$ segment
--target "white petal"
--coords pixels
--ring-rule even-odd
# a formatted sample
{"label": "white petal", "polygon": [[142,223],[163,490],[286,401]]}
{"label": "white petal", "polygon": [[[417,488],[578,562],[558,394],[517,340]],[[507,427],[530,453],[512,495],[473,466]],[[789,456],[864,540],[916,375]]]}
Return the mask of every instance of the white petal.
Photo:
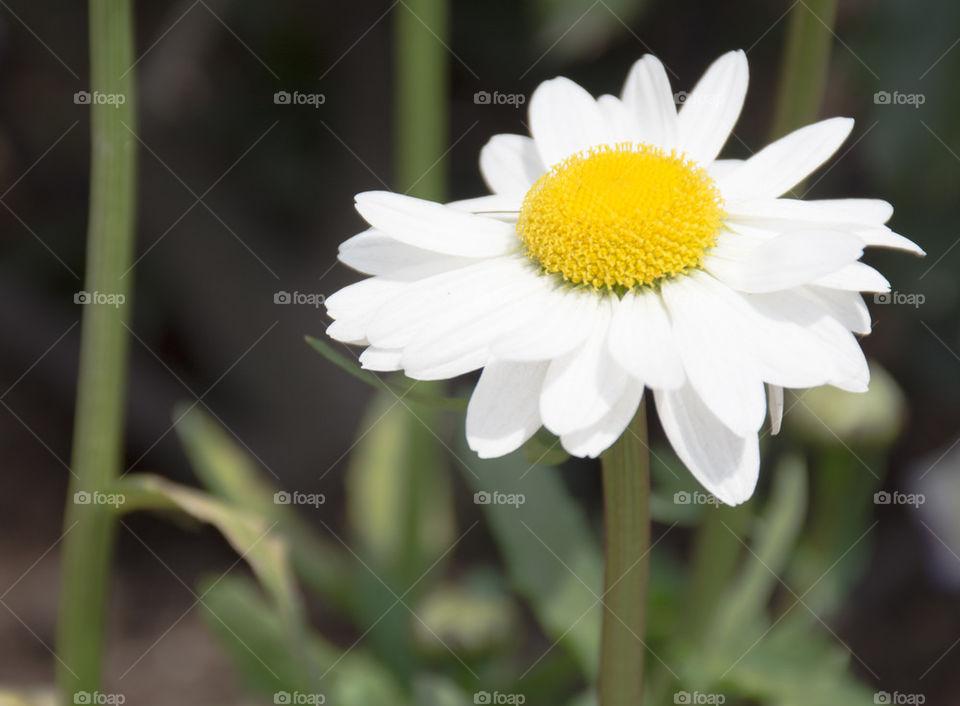
{"label": "white petal", "polygon": [[861,262],[857,262],[847,265],[835,272],[817,279],[812,283],[820,286],[851,291],[884,292],[890,291],[890,285],[884,276],[875,269]]}
{"label": "white petal", "polygon": [[480,170],[487,185],[493,193],[522,197],[545,170],[539,155],[536,144],[532,138],[513,134],[499,134],[493,136],[482,149],[480,155]]}
{"label": "white petal", "polygon": [[473,258],[462,258],[449,255],[442,255],[432,251],[408,245],[374,229],[369,229],[350,238],[342,243],[339,248],[338,259],[349,267],[366,274],[375,275],[386,275],[393,279],[402,277],[410,278],[415,271],[420,277],[431,264],[435,273],[453,269],[475,262]]}
{"label": "white petal", "polygon": [[768,408],[770,424],[770,432],[772,436],[778,435],[781,429],[784,406],[784,396],[782,387],[774,385],[767,385]]}
{"label": "white petal", "polygon": [[886,227],[881,227],[867,230],[857,230],[857,235],[861,237],[868,246],[888,248],[907,251],[921,257],[925,256],[926,252],[918,245],[912,241]]}
{"label": "white petal", "polygon": [[745,53],[741,50],[727,53],[712,64],[688,96],[681,109],[678,118],[679,134],[678,147],[699,163],[708,163],[715,159],[726,142],[741,112],[748,85],[748,67]]}
{"label": "white petal", "polygon": [[402,350],[390,349],[380,349],[372,346],[365,349],[361,354],[359,358],[362,368],[369,370],[386,372],[391,371],[397,371],[401,369]]}
{"label": "white petal", "polygon": [[606,130],[606,139],[609,143],[634,142],[642,141],[637,121],[620,99],[611,95],[602,95],[596,100],[603,116]]}
{"label": "white petal", "polygon": [[643,385],[634,381],[627,383],[626,389],[611,410],[598,422],[592,426],[582,430],[568,433],[560,437],[563,448],[573,456],[596,458],[620,438],[637,412],[638,406],[642,403]]}
{"label": "white petal", "polygon": [[729,226],[737,230],[737,224],[748,224],[782,231],[806,228],[815,224],[831,229],[849,230],[863,239],[866,245],[905,250],[920,256],[926,255],[917,244],[883,226],[893,214],[893,208],[888,202],[876,199],[846,199],[805,201],[792,199],[759,199],[748,201],[733,201],[725,204]]}
{"label": "white petal", "polygon": [[727,505],[737,505],[749,499],[755,488],[759,472],[759,445],[757,433],[751,433],[745,439],[733,434],[706,406],[689,384],[677,390],[655,391],[656,404],[661,424],[676,453],[691,472],[706,489]]}
{"label": "white petal", "polygon": [[356,197],[356,207],[359,213],[374,227],[399,241],[418,247],[445,254],[468,257],[492,257],[517,250],[519,242],[514,227],[500,221],[467,213],[442,204],[393,193],[380,191],[360,193]]}
{"label": "white petal", "polygon": [[408,285],[387,299],[369,322],[367,337],[372,344],[382,348],[401,348],[407,346],[421,329],[430,325],[431,319],[443,312],[463,306],[467,302],[482,298],[491,290],[511,284],[521,277],[529,277],[532,267],[526,258],[519,256],[487,260],[450,272],[429,277]]}
{"label": "white petal", "polygon": [[547,360],[559,357],[569,352],[582,343],[591,332],[601,300],[594,292],[582,289],[571,289],[561,284],[546,293],[538,303],[536,316],[528,320],[524,326],[500,338],[492,344],[491,351],[495,357],[508,360],[523,361]]}
{"label": "white petal", "polygon": [[872,326],[871,316],[862,296],[859,292],[831,289],[812,285],[800,289],[805,293],[834,318],[850,331],[860,334],[869,334]]}
{"label": "white petal", "polygon": [[739,168],[743,164],[745,160],[739,159],[723,159],[716,160],[705,166],[708,173],[713,179],[718,181]]}
{"label": "white petal", "polygon": [[448,202],[447,206],[456,209],[504,221],[512,224],[516,224],[524,196],[514,196],[499,194],[490,195]]}
{"label": "white petal", "polygon": [[407,284],[377,277],[373,277],[351,284],[325,299],[324,303],[328,315],[335,320],[327,329],[326,334],[339,342],[362,344],[366,342],[366,335],[369,324],[376,312],[392,297],[404,289]]}
{"label": "white petal", "polygon": [[583,346],[550,363],[540,399],[540,412],[543,423],[554,434],[561,435],[589,427],[601,420],[612,408],[622,394],[628,375],[608,356],[606,341],[611,313],[611,306],[609,300],[601,300],[590,334]]}
{"label": "white petal", "polygon": [[517,449],[531,437],[540,426],[539,405],[539,395],[547,369],[547,363],[514,363],[491,361],[484,369],[469,402],[466,415],[466,434],[469,446],[482,458],[491,458],[505,455]]}
{"label": "white petal", "polygon": [[673,324],[674,338],[689,381],[710,410],[739,436],[746,436],[759,430],[765,415],[765,395],[759,371],[744,346],[741,320],[727,302],[719,300],[707,286],[709,276],[701,272],[694,273],[664,283],[660,289]]}
{"label": "white petal", "polygon": [[543,164],[547,169],[571,155],[603,142],[605,138],[604,121],[597,103],[587,91],[569,79],[559,77],[541,83],[531,97],[529,112],[530,128]]}
{"label": "white petal", "polygon": [[724,177],[719,183],[724,199],[730,201],[743,199],[774,198],[786,192],[823,164],[835,152],[848,136],[853,127],[853,120],[846,118],[832,118],[801,128],[771,144],[747,160],[741,168]]}
{"label": "white petal", "polygon": [[773,221],[803,222],[824,225],[842,224],[859,225],[866,227],[880,226],[887,222],[893,213],[893,207],[886,201],[874,199],[803,200],[782,198],[778,199],[765,198],[725,203],[725,210],[731,220],[759,221],[766,223]]}
{"label": "white petal", "polygon": [[417,379],[442,379],[458,375],[480,367],[487,360],[487,352],[494,341],[523,326],[530,320],[540,315],[538,305],[546,299],[541,295],[549,292],[550,282],[531,269],[522,276],[492,288],[483,295],[465,300],[430,317],[429,325],[418,332],[404,351],[403,366],[408,376]]}
{"label": "white petal", "polygon": [[760,292],[784,290],[814,281],[858,260],[863,253],[864,243],[858,236],[842,231],[810,231],[789,233],[777,236],[743,253],[736,249],[725,249],[724,244],[737,236],[718,239],[718,243],[704,260],[703,268],[736,290],[747,292]]}
{"label": "white petal", "polygon": [[670,321],[659,294],[651,290],[642,292],[630,291],[616,304],[610,330],[609,343],[610,351],[614,359],[637,380],[652,388],[676,388],[683,384],[685,376],[673,338]]}
{"label": "white petal", "polygon": [[622,93],[622,100],[637,120],[642,141],[665,149],[671,149],[677,146],[678,120],[675,102],[668,78],[661,62],[651,55],[647,55],[635,63],[628,75]]}
{"label": "white petal", "polygon": [[725,342],[726,347],[745,364],[750,364],[757,375],[764,381],[785,387],[810,387],[829,383],[847,377],[834,363],[835,350],[853,344],[855,357],[862,355],[848,332],[839,324],[791,290],[778,298],[772,298],[768,295],[745,295],[735,292],[711,277],[696,273],[696,283],[718,308],[719,315],[726,319],[726,330],[736,332],[736,337]]}
{"label": "white petal", "polygon": [[869,381],[869,370],[859,343],[849,330],[820,307],[818,302],[806,293],[806,287],[794,290],[767,294],[745,295],[743,299],[757,316],[758,335],[753,346],[753,354],[762,368],[764,380],[784,387],[801,388],[830,384],[852,391],[864,391]]}

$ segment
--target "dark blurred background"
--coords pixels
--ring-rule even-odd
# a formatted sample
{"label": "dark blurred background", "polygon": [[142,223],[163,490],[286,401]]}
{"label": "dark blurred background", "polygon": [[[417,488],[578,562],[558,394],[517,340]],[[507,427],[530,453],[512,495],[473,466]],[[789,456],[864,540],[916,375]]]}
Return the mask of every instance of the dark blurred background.
{"label": "dark blurred background", "polygon": [[[351,204],[356,191],[396,187],[392,114],[392,25],[403,3],[190,0],[137,7],[140,176],[131,373],[126,454],[127,466],[193,482],[172,426],[173,405],[184,400],[214,414],[284,487],[339,496],[345,459],[370,391],[310,351],[302,336],[321,334],[327,323],[321,307],[274,304],[276,291],[330,294],[357,276],[335,262],[337,244],[363,227]],[[74,103],[74,93],[88,89],[86,14],[82,4],[5,1],[0,13],[0,488],[0,684],[31,685],[52,680],[58,546],[70,448],[81,309],[73,294],[82,289],[89,167],[89,108]],[[960,426],[960,249],[958,239],[960,156],[960,4],[931,0],[841,0],[822,116],[855,116],[855,134],[829,168],[815,176],[812,197],[874,196],[895,203],[892,227],[925,247],[926,260],[887,252],[868,254],[901,293],[925,295],[922,306],[870,304],[877,328],[863,346],[903,386],[909,420],[889,459],[888,487],[906,487],[915,468],[957,473]],[[791,1],[458,0],[451,9],[448,194],[456,199],[484,193],[476,155],[492,133],[526,131],[524,108],[474,103],[477,90],[528,95],[540,81],[563,73],[595,93],[617,92],[632,62],[649,51],[670,67],[675,90],[689,89],[712,59],[731,48],[747,49],[752,77],[746,107],[725,156],[746,156],[767,141]],[[160,520],[139,516],[123,520],[111,610],[110,672],[132,702],[147,704],[229,701],[240,688],[230,666],[200,625],[190,590],[201,571],[230,569],[235,556],[214,533],[187,533]],[[927,703],[960,704],[960,605],[950,580],[928,563],[930,545],[946,546],[960,570],[960,536],[935,533],[910,507],[879,507],[869,569],[832,628],[857,657],[852,667],[866,679],[929,695]],[[276,91],[324,94],[321,106],[277,104]],[[577,486],[595,517],[599,511],[598,479],[581,474]],[[922,106],[876,102],[881,91],[923,95]]]}

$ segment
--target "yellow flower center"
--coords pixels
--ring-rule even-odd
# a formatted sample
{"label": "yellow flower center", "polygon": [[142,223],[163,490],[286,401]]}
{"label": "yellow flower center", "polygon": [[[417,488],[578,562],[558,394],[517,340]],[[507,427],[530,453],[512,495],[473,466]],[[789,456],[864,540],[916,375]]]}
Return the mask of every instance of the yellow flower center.
{"label": "yellow flower center", "polygon": [[707,250],[715,243],[725,215],[718,187],[704,169],[681,153],[666,151],[646,144],[625,143],[614,146],[600,146],[569,157],[537,180],[525,197],[516,228],[529,257],[541,265],[546,272],[560,274],[568,282],[601,288],[618,289],[649,285],[699,266]]}

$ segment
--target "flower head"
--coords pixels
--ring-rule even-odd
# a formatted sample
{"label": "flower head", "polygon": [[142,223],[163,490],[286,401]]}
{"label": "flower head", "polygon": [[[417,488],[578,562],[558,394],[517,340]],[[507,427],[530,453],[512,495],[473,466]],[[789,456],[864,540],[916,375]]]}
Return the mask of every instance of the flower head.
{"label": "flower head", "polygon": [[870,374],[855,334],[869,333],[871,320],[860,292],[888,291],[890,285],[878,271],[858,261],[867,245],[923,252],[915,244],[884,226],[893,210],[885,201],[864,199],[806,201],[782,197],[836,152],[853,127],[853,120],[835,117],[797,130],[745,160],[717,160],[741,110],[749,78],[744,52],[730,52],[714,62],[678,111],[662,64],[648,55],[631,69],[621,96],[594,97],[562,77],[540,84],[529,103],[531,136],[495,135],[481,151],[480,168],[493,195],[443,205],[387,192],[359,193],[355,206],[372,228],[342,243],[339,259],[370,277],[327,298],[331,338],[364,346],[361,365],[377,371],[401,370],[415,379],[444,379],[483,368],[467,409],[468,444],[482,457],[500,456],[515,450],[545,425],[572,455],[596,457],[622,435],[647,389],[652,390],[663,429],[682,461],[710,492],[732,505],[751,497],[759,469],[758,433],[768,409],[776,432],[782,411],[782,389],[831,385],[850,391],[866,390]]}

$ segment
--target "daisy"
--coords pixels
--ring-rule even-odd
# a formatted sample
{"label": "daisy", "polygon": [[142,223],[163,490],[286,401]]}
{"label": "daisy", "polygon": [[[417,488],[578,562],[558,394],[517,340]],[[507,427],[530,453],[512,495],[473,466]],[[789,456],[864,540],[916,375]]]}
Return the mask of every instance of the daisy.
{"label": "daisy", "polygon": [[446,204],[381,191],[358,194],[355,207],[371,227],[340,245],[339,260],[369,276],[326,299],[332,339],[366,347],[359,359],[365,369],[402,372],[417,380],[444,379],[483,369],[467,409],[466,432],[470,447],[483,458],[512,453],[544,425],[572,455],[595,458],[619,438],[636,412],[646,389],[652,392],[662,427],[680,459],[705,488],[726,504],[739,504],[752,496],[759,470],[758,432],[768,410],[774,434],[781,424],[783,389],[832,385],[848,391],[866,391],[870,374],[855,334],[870,333],[871,319],[860,292],[886,292],[890,284],[876,269],[858,261],[867,245],[924,253],[915,244],[885,227],[893,208],[881,199],[803,200],[782,197],[832,156],[854,127],[851,118],[833,118],[798,129],[745,160],[717,159],[741,111],[748,83],[746,54],[739,50],[722,56],[709,68],[678,111],[663,64],[647,55],[630,70],[620,98],[608,94],[597,98],[562,76],[539,85],[528,105],[531,136],[496,134],[480,152],[480,169],[492,195]]}

